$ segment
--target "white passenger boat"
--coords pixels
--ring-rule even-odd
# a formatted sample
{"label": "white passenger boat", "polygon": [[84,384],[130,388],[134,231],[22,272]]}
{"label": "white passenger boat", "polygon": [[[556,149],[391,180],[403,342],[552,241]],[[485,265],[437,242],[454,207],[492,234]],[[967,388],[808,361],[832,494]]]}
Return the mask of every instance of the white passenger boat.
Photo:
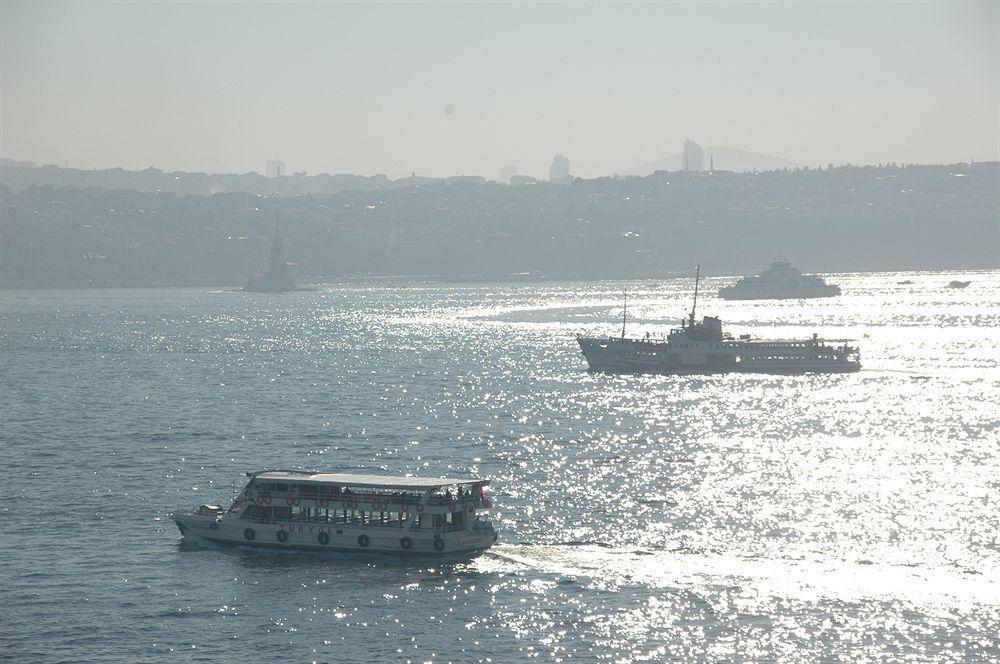
{"label": "white passenger boat", "polygon": [[327,473],[280,470],[266,470],[248,474],[249,483],[227,509],[215,504],[203,505],[194,513],[176,512],[172,516],[184,538],[199,538],[225,544],[326,550],[393,552],[412,554],[440,554],[471,553],[489,548],[498,539],[491,522],[479,515],[493,505],[483,491],[490,481],[476,478],[427,478]]}
{"label": "white passenger boat", "polygon": [[721,288],[718,295],[721,299],[732,300],[781,299],[796,299],[830,297],[838,295],[842,292],[839,286],[828,284],[819,276],[804,274],[780,257],[771,263],[770,267],[758,275],[742,277],[735,285]]}

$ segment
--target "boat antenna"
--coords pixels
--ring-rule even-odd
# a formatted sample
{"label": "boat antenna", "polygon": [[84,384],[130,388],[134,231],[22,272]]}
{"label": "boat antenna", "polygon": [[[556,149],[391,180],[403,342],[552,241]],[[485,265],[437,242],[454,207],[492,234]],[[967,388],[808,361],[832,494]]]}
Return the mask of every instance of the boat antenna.
{"label": "boat antenna", "polygon": [[696,279],[693,304],[690,316],[690,325],[694,327],[695,321],[695,314],[697,301],[699,280],[700,274],[700,263],[696,267]]}
{"label": "boat antenna", "polygon": [[626,326],[627,306],[627,288],[624,292],[623,320],[623,324],[621,338],[624,339],[625,337]]}

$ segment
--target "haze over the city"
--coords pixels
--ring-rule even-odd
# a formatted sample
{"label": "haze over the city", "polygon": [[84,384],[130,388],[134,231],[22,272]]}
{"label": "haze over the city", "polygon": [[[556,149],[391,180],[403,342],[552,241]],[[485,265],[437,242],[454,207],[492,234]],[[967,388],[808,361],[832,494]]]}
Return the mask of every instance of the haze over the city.
{"label": "haze over the city", "polygon": [[515,165],[518,172],[544,177],[556,152],[570,157],[573,175],[591,177],[628,170],[676,154],[685,139],[774,155],[798,164],[943,163],[1000,159],[998,58],[1000,11],[998,3],[785,4],[434,4],[26,3],[0,3],[0,156],[77,167],[235,172],[262,171],[266,159],[281,159],[291,171],[384,173],[390,176],[476,174],[494,178],[502,165]]}

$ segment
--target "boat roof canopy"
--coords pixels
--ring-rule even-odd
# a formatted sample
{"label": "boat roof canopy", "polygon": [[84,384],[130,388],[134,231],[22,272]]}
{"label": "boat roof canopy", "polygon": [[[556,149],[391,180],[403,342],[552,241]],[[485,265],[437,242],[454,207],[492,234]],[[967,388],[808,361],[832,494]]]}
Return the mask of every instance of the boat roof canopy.
{"label": "boat roof canopy", "polygon": [[306,471],[268,470],[252,474],[252,479],[281,480],[302,483],[332,484],[344,486],[406,490],[424,490],[462,484],[489,484],[489,481],[478,478],[431,478],[329,473]]}

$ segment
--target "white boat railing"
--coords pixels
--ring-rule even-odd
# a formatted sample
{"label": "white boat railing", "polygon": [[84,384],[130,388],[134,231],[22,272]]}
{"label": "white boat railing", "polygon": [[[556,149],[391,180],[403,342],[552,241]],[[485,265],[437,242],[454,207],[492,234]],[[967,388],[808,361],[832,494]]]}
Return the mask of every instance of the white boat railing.
{"label": "white boat railing", "polygon": [[334,496],[303,496],[296,494],[269,494],[252,492],[249,497],[252,502],[265,507],[305,507],[319,509],[356,510],[384,512],[420,512],[427,507],[448,507],[450,511],[468,511],[478,509],[488,509],[493,506],[491,499],[486,497],[463,497],[450,500],[442,497],[433,497],[425,501],[418,499],[404,499],[374,495],[358,494],[342,494]]}

